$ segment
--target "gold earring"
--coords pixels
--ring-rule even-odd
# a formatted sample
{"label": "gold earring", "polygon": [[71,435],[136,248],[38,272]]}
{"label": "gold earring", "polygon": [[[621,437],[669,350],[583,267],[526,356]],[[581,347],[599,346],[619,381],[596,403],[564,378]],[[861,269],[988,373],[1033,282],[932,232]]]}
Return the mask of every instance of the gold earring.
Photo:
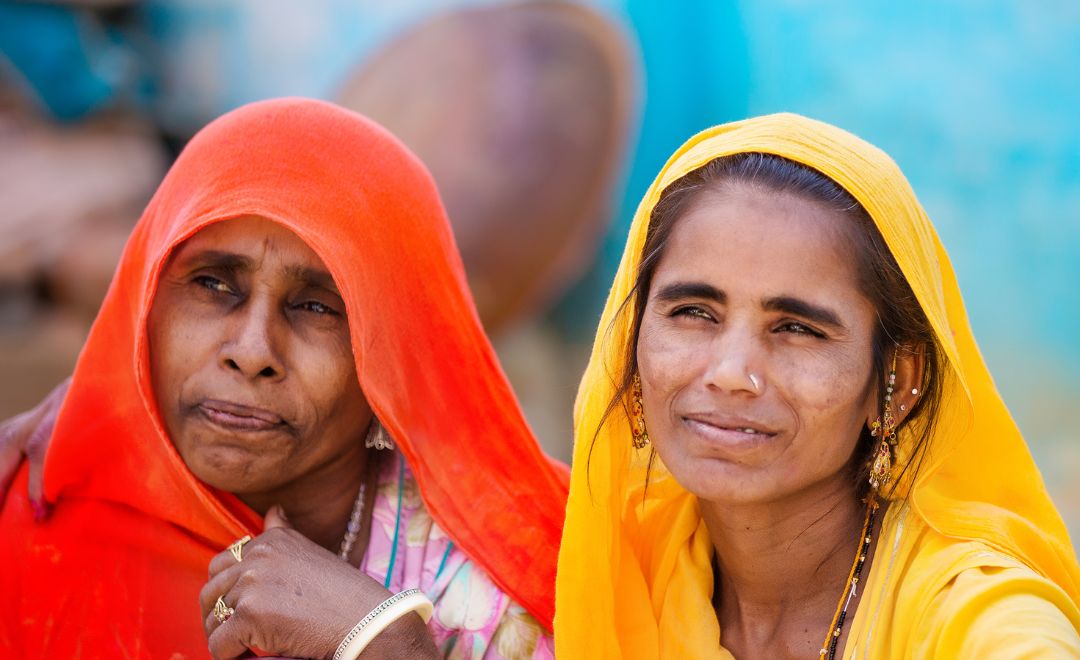
{"label": "gold earring", "polygon": [[633,378],[632,387],[632,393],[630,407],[630,422],[632,434],[632,440],[633,446],[637,449],[641,449],[647,446],[650,442],[643,410],[641,381],[639,375],[635,374]]}
{"label": "gold earring", "polygon": [[883,412],[882,416],[871,424],[871,436],[881,438],[871,468],[869,482],[873,490],[879,490],[888,484],[892,476],[893,449],[896,444],[896,420],[892,406],[892,395],[895,384],[896,353],[894,352],[886,393],[884,399]]}

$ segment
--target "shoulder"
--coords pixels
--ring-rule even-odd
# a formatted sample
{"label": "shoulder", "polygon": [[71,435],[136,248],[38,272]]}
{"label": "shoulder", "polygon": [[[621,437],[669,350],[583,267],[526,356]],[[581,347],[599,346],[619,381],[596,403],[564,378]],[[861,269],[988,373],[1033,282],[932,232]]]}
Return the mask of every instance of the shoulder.
{"label": "shoulder", "polygon": [[952,539],[942,536],[910,514],[906,516],[908,538],[882,537],[883,542],[893,541],[900,557],[893,559],[898,581],[895,587],[898,615],[908,619],[912,640],[918,649],[914,657],[1080,657],[1080,611],[1061,587],[1033,570],[1018,559],[1003,553],[980,541]]}
{"label": "shoulder", "polygon": [[1061,587],[1011,558],[987,550],[981,557],[974,557],[979,563],[961,569],[932,596],[923,614],[920,627],[936,651],[928,654],[934,657],[987,657],[1080,657],[1080,612]]}

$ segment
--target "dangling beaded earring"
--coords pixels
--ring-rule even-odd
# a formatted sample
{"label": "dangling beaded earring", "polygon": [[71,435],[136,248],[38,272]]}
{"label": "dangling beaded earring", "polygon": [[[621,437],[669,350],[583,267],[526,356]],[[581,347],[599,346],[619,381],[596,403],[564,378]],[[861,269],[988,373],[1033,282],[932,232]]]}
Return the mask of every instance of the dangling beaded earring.
{"label": "dangling beaded earring", "polygon": [[642,399],[642,392],[640,376],[635,374],[633,378],[632,387],[632,393],[630,407],[630,422],[632,434],[632,440],[633,446],[637,449],[641,449],[647,446],[650,442],[649,436],[646,427]]}
{"label": "dangling beaded earring", "polygon": [[377,418],[373,418],[365,440],[365,447],[369,449],[384,450],[393,450],[395,445],[393,440]]}
{"label": "dangling beaded earring", "polygon": [[874,491],[879,491],[887,485],[891,479],[893,450],[897,442],[895,429],[896,421],[891,400],[895,385],[896,352],[894,351],[884,403],[882,416],[871,424],[871,436],[881,438],[871,468],[869,482]]}

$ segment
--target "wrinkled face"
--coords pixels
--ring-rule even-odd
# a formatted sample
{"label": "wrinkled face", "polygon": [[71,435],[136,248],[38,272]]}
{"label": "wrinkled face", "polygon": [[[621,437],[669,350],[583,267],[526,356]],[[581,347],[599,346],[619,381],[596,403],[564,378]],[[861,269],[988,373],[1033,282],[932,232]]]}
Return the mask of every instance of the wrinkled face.
{"label": "wrinkled face", "polygon": [[855,265],[843,233],[847,218],[813,201],[737,183],[701,194],[675,224],[649,290],[637,348],[647,426],[656,451],[676,478],[688,490],[706,500],[731,503],[766,503],[796,494],[831,479],[849,478],[841,474],[851,458],[861,429],[873,412],[872,340],[876,322],[875,308],[857,286]]}
{"label": "wrinkled face", "polygon": [[164,425],[185,463],[199,479],[215,487],[238,494],[259,493],[285,486],[356,448],[372,416],[358,384],[344,304],[325,265],[311,249],[292,232],[263,218],[249,217],[213,224],[178,246],[164,269],[150,314],[148,328],[153,387]]}

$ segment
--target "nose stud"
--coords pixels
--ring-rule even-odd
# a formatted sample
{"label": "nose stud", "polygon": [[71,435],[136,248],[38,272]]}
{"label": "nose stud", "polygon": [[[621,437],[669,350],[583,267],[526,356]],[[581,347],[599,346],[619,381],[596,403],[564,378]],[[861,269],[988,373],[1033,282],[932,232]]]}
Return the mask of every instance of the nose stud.
{"label": "nose stud", "polygon": [[750,372],[749,378],[754,388],[755,393],[760,393],[760,386],[759,381],[757,376]]}

